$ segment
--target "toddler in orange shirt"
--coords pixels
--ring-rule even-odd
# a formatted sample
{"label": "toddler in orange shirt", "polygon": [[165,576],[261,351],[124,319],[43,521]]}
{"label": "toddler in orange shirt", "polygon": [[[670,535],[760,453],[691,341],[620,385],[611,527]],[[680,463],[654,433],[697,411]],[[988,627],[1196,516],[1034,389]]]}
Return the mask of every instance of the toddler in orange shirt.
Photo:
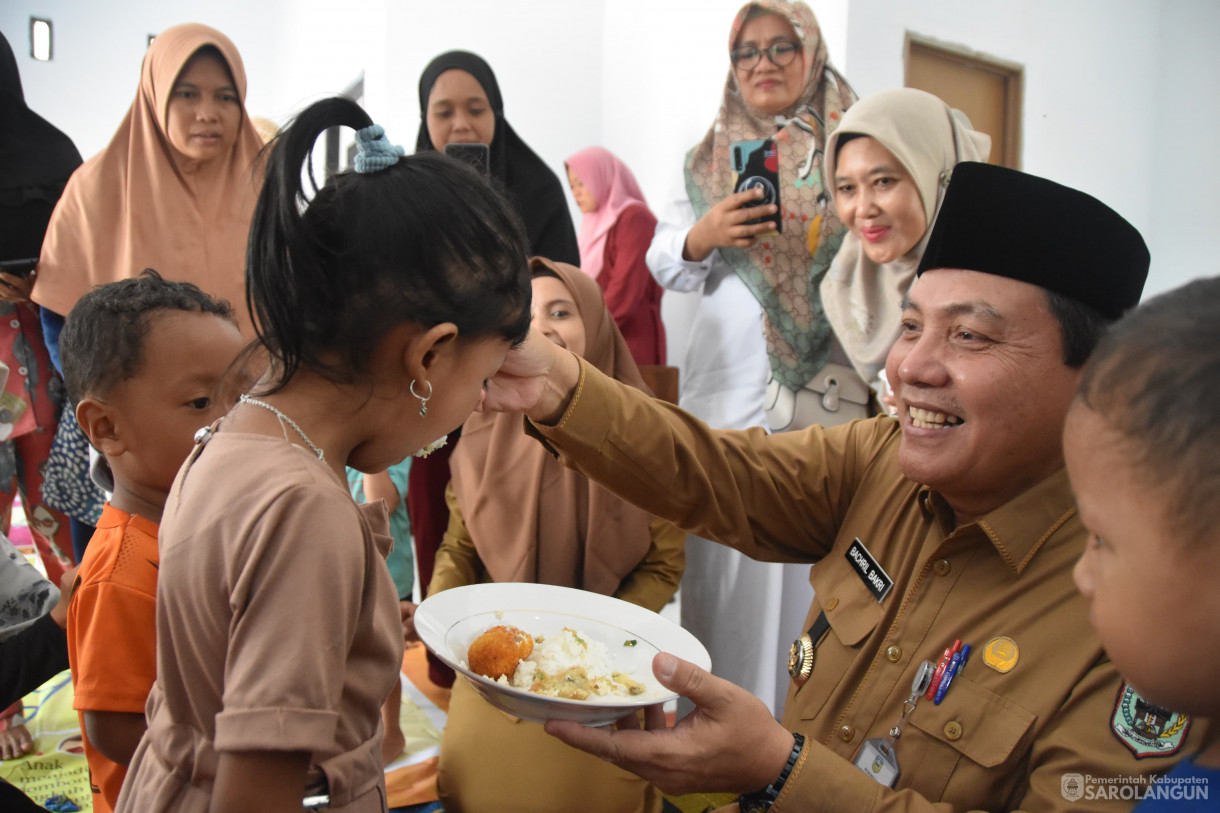
{"label": "toddler in orange shirt", "polygon": [[165,280],[148,269],[139,277],[96,287],[78,301],[67,318],[60,341],[66,387],[80,424],[93,444],[105,458],[113,478],[112,497],[106,505],[79,569],[76,591],[68,610],[68,649],[75,694],[74,706],[80,716],[95,811],[112,812],[132,755],[146,727],[143,708],[156,675],[155,600],[158,566],[157,533],[165,501],[178,469],[191,450],[195,433],[226,413],[236,400],[240,377],[230,373],[244,344],[228,304],[213,299],[192,284]]}

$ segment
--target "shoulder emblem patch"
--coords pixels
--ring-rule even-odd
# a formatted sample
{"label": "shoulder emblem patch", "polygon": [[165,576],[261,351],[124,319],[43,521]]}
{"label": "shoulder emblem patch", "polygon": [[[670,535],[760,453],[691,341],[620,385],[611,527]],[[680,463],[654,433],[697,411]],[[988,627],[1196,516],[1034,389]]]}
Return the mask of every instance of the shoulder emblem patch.
{"label": "shoulder emblem patch", "polygon": [[1191,722],[1190,716],[1173,712],[1144,700],[1125,680],[1120,687],[1111,721],[1111,728],[1116,737],[1132,752],[1136,759],[1171,756],[1179,751],[1189,730]]}

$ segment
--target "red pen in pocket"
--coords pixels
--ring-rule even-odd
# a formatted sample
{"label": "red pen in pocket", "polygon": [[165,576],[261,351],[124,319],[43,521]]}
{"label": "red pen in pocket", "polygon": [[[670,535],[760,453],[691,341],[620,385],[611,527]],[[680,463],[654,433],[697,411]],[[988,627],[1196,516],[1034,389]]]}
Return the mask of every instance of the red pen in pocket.
{"label": "red pen in pocket", "polygon": [[943,655],[936,668],[930,685],[924,696],[930,700],[934,699],[935,694],[938,687],[954,654],[961,650],[961,639],[956,639],[953,646],[945,650]]}

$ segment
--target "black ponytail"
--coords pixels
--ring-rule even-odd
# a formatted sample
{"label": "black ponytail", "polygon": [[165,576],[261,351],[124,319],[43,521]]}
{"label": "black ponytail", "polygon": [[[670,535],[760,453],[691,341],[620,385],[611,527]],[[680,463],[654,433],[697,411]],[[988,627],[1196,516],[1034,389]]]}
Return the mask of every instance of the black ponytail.
{"label": "black ponytail", "polygon": [[302,366],[333,380],[348,383],[358,380],[378,341],[394,326],[410,320],[426,328],[447,321],[457,325],[460,339],[498,336],[516,342],[528,331],[530,287],[525,232],[506,201],[469,167],[439,154],[404,155],[394,166],[372,173],[345,172],[333,176],[319,189],[312,173],[312,149],[319,135],[331,127],[344,126],[357,130],[373,123],[365,111],[349,99],[332,97],[309,106],[272,142],[265,183],[252,222],[247,257],[247,301],[259,336],[277,365],[272,390],[282,387]]}

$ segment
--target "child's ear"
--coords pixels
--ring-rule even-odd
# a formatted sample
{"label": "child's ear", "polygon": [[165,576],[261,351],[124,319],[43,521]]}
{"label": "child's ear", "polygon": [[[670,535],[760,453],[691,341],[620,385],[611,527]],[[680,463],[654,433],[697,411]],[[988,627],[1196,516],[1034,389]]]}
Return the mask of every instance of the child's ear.
{"label": "child's ear", "polygon": [[445,322],[434,326],[412,338],[403,349],[403,367],[414,380],[428,380],[430,370],[443,355],[453,352],[456,347],[458,332],[457,326],[450,322]]}
{"label": "child's ear", "polygon": [[127,450],[125,444],[120,438],[118,428],[112,416],[110,407],[105,403],[93,397],[85,397],[78,402],[75,412],[79,424],[93,446],[106,456],[118,456]]}

